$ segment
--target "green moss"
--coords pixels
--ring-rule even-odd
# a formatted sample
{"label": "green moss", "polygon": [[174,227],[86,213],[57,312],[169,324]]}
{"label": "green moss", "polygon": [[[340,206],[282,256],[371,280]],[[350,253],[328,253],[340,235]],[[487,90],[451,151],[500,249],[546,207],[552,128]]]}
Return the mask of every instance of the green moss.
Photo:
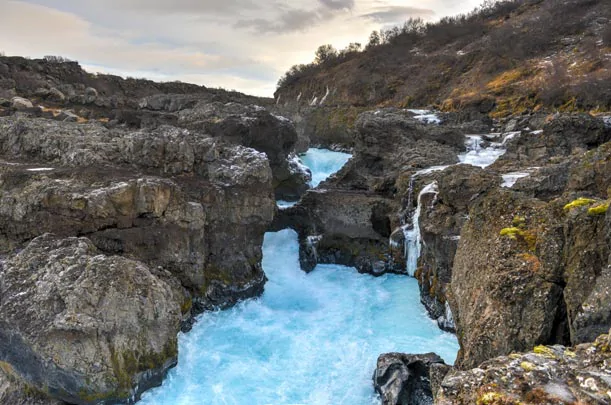
{"label": "green moss", "polygon": [[526,361],[524,361],[520,363],[520,367],[526,371],[529,372],[533,371],[537,368],[536,367],[533,363]]}
{"label": "green moss", "polygon": [[515,240],[521,231],[522,230],[516,227],[507,227],[509,228],[505,228],[500,231],[500,236],[506,236],[510,238]]}
{"label": "green moss", "polygon": [[489,392],[480,396],[477,400],[477,404],[479,405],[483,405],[492,404],[502,398],[502,394],[495,392]]}
{"label": "green moss", "polygon": [[589,198],[583,198],[583,197],[575,200],[570,203],[565,205],[564,208],[565,211],[569,211],[575,208],[581,207],[586,205],[590,205],[596,202],[597,201]]}
{"label": "green moss", "polygon": [[[136,350],[132,350],[121,353],[112,350],[111,360],[114,373],[118,388],[115,392],[109,393],[99,393],[83,392],[83,395],[91,397],[101,395],[105,398],[125,398],[129,397],[134,385],[134,379],[139,373],[151,370],[156,370],[162,368],[167,361],[178,356],[177,338],[168,341],[161,352],[151,351],[147,353],[141,353]],[[98,398],[93,399],[98,401]]]}
{"label": "green moss", "polygon": [[524,218],[526,217],[519,216],[515,216],[512,222],[512,226],[515,227],[521,228],[525,226],[526,219]]}
{"label": "green moss", "polygon": [[516,240],[524,244],[527,249],[531,251],[535,250],[537,240],[537,236],[535,232],[516,227],[511,227],[505,228],[500,231],[500,236],[508,237],[509,239]]}
{"label": "green moss", "polygon": [[552,349],[546,346],[541,345],[537,346],[533,349],[534,353],[542,356],[547,358],[554,359],[556,358],[556,356]]}
{"label": "green moss", "polygon": [[600,204],[588,209],[588,215],[592,216],[605,215],[608,210],[610,204],[609,205],[609,202],[601,204]]}
{"label": "green moss", "polygon": [[181,306],[181,314],[183,314],[183,315],[189,312],[191,309],[193,305],[193,302],[191,297],[188,297],[188,298],[184,300]]}
{"label": "green moss", "polygon": [[477,405],[518,405],[520,401],[513,400],[515,399],[510,398],[503,394],[498,392],[487,392],[482,394],[478,397],[476,401]]}

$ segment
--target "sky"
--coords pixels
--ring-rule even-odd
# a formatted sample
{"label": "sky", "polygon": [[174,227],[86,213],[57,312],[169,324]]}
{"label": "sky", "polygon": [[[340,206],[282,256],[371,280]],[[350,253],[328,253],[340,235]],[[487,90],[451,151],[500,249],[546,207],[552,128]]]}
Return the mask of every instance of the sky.
{"label": "sky", "polygon": [[163,81],[177,80],[233,90],[260,96],[272,96],[279,77],[294,64],[311,62],[319,45],[331,44],[340,49],[352,42],[366,43],[371,31],[403,23],[410,17],[421,17],[426,20],[435,20],[441,17],[469,11],[476,7],[482,0],[180,0],[0,0],[0,53],[38,58],[47,55],[60,55],[80,62],[86,70]]}

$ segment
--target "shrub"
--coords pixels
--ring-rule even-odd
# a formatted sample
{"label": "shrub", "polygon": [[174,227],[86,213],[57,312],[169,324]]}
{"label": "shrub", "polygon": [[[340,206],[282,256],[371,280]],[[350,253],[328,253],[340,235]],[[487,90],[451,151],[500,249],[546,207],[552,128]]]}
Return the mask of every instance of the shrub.
{"label": "shrub", "polygon": [[61,56],[47,55],[48,56],[44,56],[43,60],[49,63],[58,63],[56,64],[68,63],[73,62],[69,59]]}

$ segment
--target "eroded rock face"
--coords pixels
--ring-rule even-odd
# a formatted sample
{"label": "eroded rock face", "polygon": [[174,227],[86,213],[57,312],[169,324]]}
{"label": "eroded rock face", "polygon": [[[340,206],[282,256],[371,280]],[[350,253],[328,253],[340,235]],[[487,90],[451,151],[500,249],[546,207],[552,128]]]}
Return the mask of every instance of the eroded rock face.
{"label": "eroded rock face", "polygon": [[[118,129],[111,130],[95,125],[82,126],[45,120],[17,120],[7,117],[0,125],[0,148],[6,157],[40,162],[46,166],[61,166],[53,170],[31,171],[32,165],[10,165],[4,168],[2,198],[4,202],[0,218],[6,225],[1,245],[5,251],[18,246],[42,232],[52,232],[61,235],[88,235],[101,250],[110,254],[125,254],[155,266],[162,266],[173,273],[200,304],[205,307],[230,305],[240,299],[260,293],[265,279],[260,265],[262,236],[273,216],[275,205],[271,189],[271,171],[264,155],[255,151],[181,129],[165,127],[152,131],[125,132]],[[134,178],[134,168],[138,171],[155,175]]]}
{"label": "eroded rock face", "polygon": [[492,167],[496,169],[512,169],[545,165],[561,158],[567,157],[573,154],[581,154],[586,151],[597,147],[611,140],[611,131],[605,127],[603,120],[586,114],[570,114],[568,115],[559,115],[548,120],[543,125],[541,130],[535,131],[523,131],[507,144],[507,153],[498,160]]}
{"label": "eroded rock face", "polygon": [[416,355],[397,353],[382,354],[377,361],[377,367],[373,375],[374,387],[381,398],[383,405],[433,405],[433,394],[431,390],[430,375],[430,370],[433,365],[444,365],[443,360],[437,355],[433,353],[421,355]]}
{"label": "eroded rock face", "polygon": [[[20,382],[15,378],[9,375],[10,369],[5,366],[0,366],[0,403],[4,404],[19,405],[65,405],[65,402],[53,399],[42,393],[36,392],[32,392],[26,388],[24,384]],[[4,371],[3,367],[6,367],[8,371]]]}
{"label": "eroded rock face", "polygon": [[[165,126],[152,130],[109,129],[99,124],[78,124],[46,120],[9,117],[0,119],[0,153],[5,161],[0,166],[0,250],[8,257],[2,272],[0,359],[20,386],[30,386],[51,396],[76,404],[113,403],[124,401],[159,383],[165,372],[176,360],[176,334],[197,313],[205,309],[223,308],[261,293],[266,279],[261,266],[263,236],[273,218],[275,207],[270,164],[264,153],[201,133]],[[41,237],[46,232],[57,235]]]}
{"label": "eroded rock face", "polygon": [[159,383],[168,368],[175,364],[177,352],[177,333],[180,327],[182,296],[176,296],[172,288],[142,263],[117,256],[102,256],[90,240],[83,238],[59,238],[48,233],[35,239],[22,251],[4,262],[0,275],[2,298],[0,305],[0,358],[12,375],[50,396],[75,404],[111,403],[139,395],[144,390]]}
{"label": "eroded rock face", "polygon": [[440,384],[434,385],[435,403],[441,405],[469,405],[478,403],[501,404],[541,403],[558,404],[607,404],[611,400],[609,396],[611,368],[611,342],[608,335],[602,335],[593,343],[579,345],[573,348],[558,346],[537,346],[530,352],[499,357],[488,360],[475,369],[463,371],[454,370],[449,372]]}
{"label": "eroded rock face", "polygon": [[393,231],[401,226],[400,212],[404,209],[401,196],[407,193],[405,178],[420,168],[458,162],[458,153],[464,149],[464,136],[452,129],[433,125],[427,126],[413,118],[413,114],[402,110],[389,109],[362,113],[356,122],[354,156],[343,169],[319,186],[319,190],[308,192],[296,207],[283,211],[278,222],[296,228],[300,235],[300,254],[302,266],[308,271],[317,263],[338,263],[356,267],[360,271],[380,275],[388,272],[405,273],[404,258],[390,247],[388,241]]}
{"label": "eroded rock face", "polygon": [[[451,301],[457,323],[461,346],[459,364],[463,367],[472,367],[489,358],[521,350],[543,343],[577,344],[590,341],[611,326],[608,311],[610,300],[608,281],[610,245],[607,238],[609,224],[605,216],[589,211],[589,206],[564,207],[578,196],[570,193],[549,203],[511,191],[493,191],[471,209],[469,219],[462,230],[461,237],[453,268]],[[600,198],[598,204],[606,204]]]}
{"label": "eroded rock face", "polygon": [[427,198],[422,202],[424,207],[420,215],[420,227],[423,243],[419,268],[416,275],[420,285],[421,299],[432,318],[437,319],[441,328],[452,332],[454,328],[452,314],[449,310],[448,299],[455,254],[459,244],[461,230],[468,217],[469,208],[487,192],[491,189],[500,186],[498,177],[477,167],[466,165],[456,165],[448,168],[443,171],[431,174],[429,181],[436,179],[438,192],[433,199]]}

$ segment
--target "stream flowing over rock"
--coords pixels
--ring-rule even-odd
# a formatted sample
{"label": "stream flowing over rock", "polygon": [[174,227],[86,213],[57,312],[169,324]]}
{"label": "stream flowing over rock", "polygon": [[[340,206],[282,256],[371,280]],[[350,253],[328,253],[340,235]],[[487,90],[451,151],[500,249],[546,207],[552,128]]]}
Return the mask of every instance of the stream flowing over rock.
{"label": "stream flowing over rock", "polygon": [[[89,75],[76,63],[0,56],[0,403],[23,405],[112,405],[163,398],[172,404],[184,386],[171,380],[172,392],[146,391],[158,386],[178,362],[178,343],[203,311],[200,327],[193,338],[206,347],[206,361],[193,362],[194,343],[185,366],[170,372],[192,386],[216,371],[239,387],[225,398],[222,385],[208,385],[201,391],[220,400],[249,396],[266,403],[279,398],[324,402],[325,398],[374,398],[374,386],[383,404],[610,404],[611,384],[611,128],[608,119],[589,114],[533,112],[493,121],[487,114],[500,108],[495,97],[445,104],[449,114],[420,109],[331,104],[343,97],[336,88],[318,83],[312,98],[280,90],[276,101],[176,82],[162,84],[107,75]],[[330,172],[303,164],[319,146],[337,151]],[[461,348],[454,366],[446,365],[437,354],[401,354],[405,347],[428,352],[435,343],[446,360],[457,352],[456,338]],[[377,350],[394,351],[379,356],[372,386],[350,377],[359,366],[369,382]],[[244,370],[273,383],[256,392],[243,381]],[[328,361],[324,373],[311,366],[295,346]],[[212,350],[229,339],[239,340],[238,352]],[[265,239],[270,281],[266,294],[262,247]],[[287,352],[281,367],[268,367],[279,349]],[[326,391],[324,378],[341,380],[346,382]],[[337,280],[347,269],[338,265],[354,267],[361,273]],[[420,302],[402,303],[403,294],[419,294]],[[400,309],[386,317],[379,314],[390,303]],[[410,318],[417,321],[419,330],[408,335]],[[289,363],[304,360],[303,369]],[[297,100],[280,102],[280,95]]]}

